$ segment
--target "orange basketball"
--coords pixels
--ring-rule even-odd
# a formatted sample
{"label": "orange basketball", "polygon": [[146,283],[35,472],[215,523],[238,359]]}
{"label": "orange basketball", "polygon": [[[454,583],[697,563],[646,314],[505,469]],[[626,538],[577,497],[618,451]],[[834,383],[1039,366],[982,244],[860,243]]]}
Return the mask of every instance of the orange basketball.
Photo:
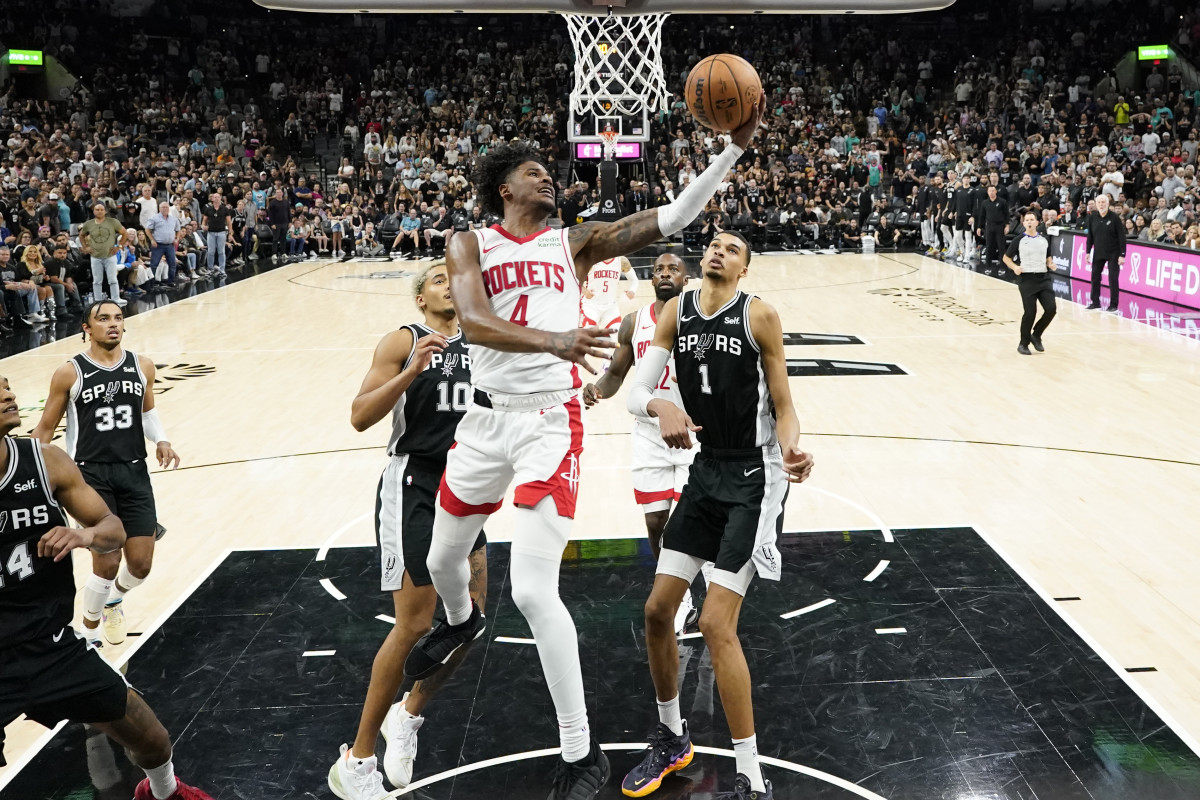
{"label": "orange basketball", "polygon": [[691,71],[686,82],[685,101],[693,117],[702,125],[718,132],[729,132],[737,129],[751,118],[762,93],[761,80],[755,68],[743,58],[732,54],[716,54],[703,59]]}

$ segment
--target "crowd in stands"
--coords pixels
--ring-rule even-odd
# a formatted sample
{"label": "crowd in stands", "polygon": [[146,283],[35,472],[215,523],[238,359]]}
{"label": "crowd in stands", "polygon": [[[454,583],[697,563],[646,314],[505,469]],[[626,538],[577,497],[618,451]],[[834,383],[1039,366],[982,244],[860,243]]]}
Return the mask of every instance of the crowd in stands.
{"label": "crowd in stands", "polygon": [[[15,83],[0,89],[0,248],[5,327],[76,313],[87,295],[129,297],[215,280],[256,260],[428,254],[457,233],[492,223],[476,202],[470,166],[492,146],[519,136],[537,142],[553,175],[568,154],[566,107],[573,55],[564,22],[552,15],[308,15],[271,12],[239,0],[213,0],[199,16],[181,2],[159,0],[138,18],[105,15],[89,0],[60,0],[20,17],[0,16],[0,44],[45,50],[80,80],[73,90],[52,100],[24,98]],[[741,229],[763,249],[814,247],[910,247],[961,258],[974,252],[979,204],[993,184],[1011,219],[1031,207],[1050,225],[1076,225],[1101,191],[1110,195],[1132,238],[1200,248],[1197,171],[1200,87],[1189,85],[1175,58],[1118,87],[1112,70],[1135,42],[1169,40],[1181,58],[1200,57],[1200,9],[1160,3],[1135,12],[1116,2],[1081,13],[1034,9],[1028,0],[973,15],[970,9],[900,17],[672,17],[665,26],[663,56],[669,82],[681,86],[691,66],[709,52],[738,52],[758,66],[770,102],[766,127],[684,239],[699,243],[719,229]],[[653,120],[645,174],[622,182],[620,193],[626,213],[670,202],[729,140],[695,125],[679,97]],[[560,187],[560,217],[571,225],[598,202],[598,187],[567,179]],[[953,216],[970,216],[966,238],[955,244]]]}

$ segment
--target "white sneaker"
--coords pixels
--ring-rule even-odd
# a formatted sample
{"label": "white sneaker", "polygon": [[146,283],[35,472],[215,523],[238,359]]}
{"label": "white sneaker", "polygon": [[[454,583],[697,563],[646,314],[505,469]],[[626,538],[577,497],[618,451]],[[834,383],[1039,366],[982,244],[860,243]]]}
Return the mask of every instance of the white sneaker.
{"label": "white sneaker", "polygon": [[675,616],[675,631],[677,635],[684,633],[688,625],[696,621],[699,615],[694,603],[690,587],[685,594]]}
{"label": "white sneaker", "polygon": [[385,718],[383,729],[386,745],[384,757],[384,770],[390,782],[397,788],[405,788],[412,780],[417,749],[417,733],[425,719],[422,715],[402,721],[400,713],[410,693],[405,693],[400,702],[393,705]]}
{"label": "white sneaker", "polygon": [[124,642],[127,634],[127,626],[122,602],[119,601],[111,605],[106,605],[102,612],[102,627],[105,639],[110,643],[116,645]]}
{"label": "white sneaker", "polygon": [[128,304],[126,299],[118,297],[114,299],[114,302],[120,306],[120,307],[124,307]]}
{"label": "white sneaker", "polygon": [[328,774],[328,786],[335,795],[343,800],[381,800],[389,795],[383,784],[383,778],[377,768],[377,761],[375,756],[366,759],[358,771],[349,768],[349,746],[342,743],[338,761],[330,767]]}

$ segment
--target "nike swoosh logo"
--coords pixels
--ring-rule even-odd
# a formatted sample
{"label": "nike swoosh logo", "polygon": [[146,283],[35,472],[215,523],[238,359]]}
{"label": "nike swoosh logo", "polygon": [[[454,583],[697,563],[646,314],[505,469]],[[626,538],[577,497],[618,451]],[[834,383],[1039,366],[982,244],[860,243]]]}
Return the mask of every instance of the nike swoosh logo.
{"label": "nike swoosh logo", "polygon": [[497,248],[503,244],[504,243],[499,243],[501,244],[493,245],[492,247],[483,249],[482,254],[486,254]]}
{"label": "nike swoosh logo", "polygon": [[61,629],[57,634],[52,637],[54,642],[58,643],[61,639],[65,630],[66,629]]}
{"label": "nike swoosh logo", "polygon": [[639,786],[644,783],[649,779],[644,778],[636,781],[635,782],[635,786]]}
{"label": "nike swoosh logo", "polygon": [[88,378],[96,374],[97,374],[98,371],[94,371],[89,373],[84,373],[84,378]]}
{"label": "nike swoosh logo", "polygon": [[644,330],[652,329],[656,327],[655,325],[648,325],[646,326],[642,326],[641,329]]}
{"label": "nike swoosh logo", "polygon": [[693,316],[681,316],[680,320],[682,321],[680,322],[688,322],[695,318],[694,314]]}
{"label": "nike swoosh logo", "polygon": [[762,469],[762,467],[758,467],[760,468],[755,468],[750,470],[744,471],[744,476],[749,476],[755,472],[756,472]]}

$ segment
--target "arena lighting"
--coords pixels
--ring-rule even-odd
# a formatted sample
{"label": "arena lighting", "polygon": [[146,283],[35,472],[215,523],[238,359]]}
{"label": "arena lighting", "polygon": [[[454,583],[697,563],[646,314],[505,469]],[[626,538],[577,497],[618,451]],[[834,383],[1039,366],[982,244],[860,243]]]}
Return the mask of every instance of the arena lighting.
{"label": "arena lighting", "polygon": [[10,65],[23,66],[43,66],[44,62],[43,57],[43,51],[37,50],[21,50],[13,49],[7,51],[4,58]]}
{"label": "arena lighting", "polygon": [[1141,61],[1166,59],[1170,57],[1171,53],[1169,45],[1144,45],[1138,47],[1138,60]]}

